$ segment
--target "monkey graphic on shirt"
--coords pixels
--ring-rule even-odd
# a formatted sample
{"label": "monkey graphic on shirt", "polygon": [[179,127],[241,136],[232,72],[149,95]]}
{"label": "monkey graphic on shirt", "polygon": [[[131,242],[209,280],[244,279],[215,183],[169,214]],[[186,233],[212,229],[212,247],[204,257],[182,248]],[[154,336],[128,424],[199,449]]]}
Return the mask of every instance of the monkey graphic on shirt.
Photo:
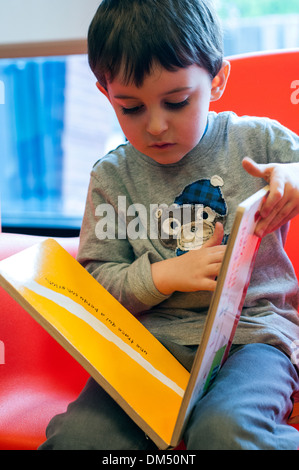
{"label": "monkey graphic on shirt", "polygon": [[[160,241],[165,247],[174,250],[178,256],[192,250],[200,249],[205,242],[210,239],[214,232],[216,223],[218,221],[224,224],[227,214],[227,206],[222,194],[221,188],[224,184],[222,178],[218,176],[214,176],[210,179],[201,179],[192,183],[185,188],[180,195],[176,197],[173,204],[169,207],[160,206],[156,211],[155,216],[158,221],[158,234]],[[226,243],[227,235],[223,242]]]}

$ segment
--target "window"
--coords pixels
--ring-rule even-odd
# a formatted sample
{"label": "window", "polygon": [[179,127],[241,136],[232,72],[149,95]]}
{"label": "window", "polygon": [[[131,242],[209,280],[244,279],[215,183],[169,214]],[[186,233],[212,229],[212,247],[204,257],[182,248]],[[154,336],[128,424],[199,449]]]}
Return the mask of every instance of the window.
{"label": "window", "polygon": [[250,52],[274,49],[295,48],[299,47],[299,5],[298,0],[290,0],[283,2],[279,0],[216,0],[216,6],[223,24],[224,34],[224,41],[225,55],[231,55]]}
{"label": "window", "polygon": [[1,151],[0,155],[1,203],[3,228],[9,227],[13,229],[17,227],[28,228],[37,227],[79,229],[84,209],[90,171],[94,162],[109,150],[125,140],[111,107],[105,97],[100,94],[95,85],[96,80],[89,68],[86,55],[64,57],[17,59],[12,60],[6,59],[0,60],[0,81],[3,85],[4,104],[0,105],[0,133]]}
{"label": "window", "polygon": [[[44,228],[49,235],[51,229],[64,229],[79,230],[82,218],[91,168],[95,161],[124,140],[123,135],[109,103],[97,90],[94,77],[89,68],[86,55],[70,55],[57,57],[18,59],[0,59],[0,170],[2,224],[4,230],[29,232]],[[299,47],[299,4],[297,0],[214,0],[223,24],[225,55],[230,55],[270,49]],[[96,1],[89,1],[90,9],[95,8]]]}

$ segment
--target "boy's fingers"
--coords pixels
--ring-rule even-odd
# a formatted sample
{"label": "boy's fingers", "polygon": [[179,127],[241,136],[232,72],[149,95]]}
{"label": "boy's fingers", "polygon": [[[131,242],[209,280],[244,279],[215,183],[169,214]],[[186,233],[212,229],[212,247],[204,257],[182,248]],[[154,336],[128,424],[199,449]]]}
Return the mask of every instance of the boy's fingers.
{"label": "boy's fingers", "polygon": [[242,165],[245,171],[251,175],[251,176],[264,178],[268,183],[271,174],[272,168],[270,165],[256,163],[255,161],[248,157],[245,157],[242,162]]}
{"label": "boy's fingers", "polygon": [[[265,218],[269,216],[274,210],[276,208],[276,212],[277,214],[284,205],[284,201],[283,200],[285,184],[284,180],[278,172],[273,169],[271,176],[269,193],[264,203],[263,203],[260,211],[261,217]],[[272,215],[275,216],[275,214]]]}
{"label": "boy's fingers", "polygon": [[212,236],[204,245],[206,247],[210,247],[214,246],[219,245],[221,244],[223,239],[224,233],[223,225],[221,223],[217,222],[215,226],[215,228],[214,232]]}
{"label": "boy's fingers", "polygon": [[210,265],[207,273],[207,277],[211,278],[211,279],[215,280],[215,279],[219,274],[221,268],[222,262],[218,262]]}
{"label": "boy's fingers", "polygon": [[293,217],[298,214],[298,209],[294,208],[292,201],[289,201],[285,203],[282,198],[281,202],[276,205],[270,213],[268,217],[261,219],[258,223],[256,229],[256,234],[259,236],[263,236],[274,231],[289,221]]}
{"label": "boy's fingers", "polygon": [[205,283],[203,284],[202,289],[203,290],[212,292],[215,291],[217,283],[218,282],[212,279],[207,279]]}
{"label": "boy's fingers", "polygon": [[[269,185],[269,192],[266,198],[261,207],[260,214],[262,218],[267,218],[272,213],[274,209],[280,202],[284,196],[285,180],[281,173],[277,169],[276,165],[266,164],[260,164],[255,162],[247,156],[242,162],[243,168],[251,175],[255,177],[260,177],[264,179]],[[281,209],[278,205],[276,213]]]}
{"label": "boy's fingers", "polygon": [[284,225],[290,221],[290,220],[298,215],[298,209],[294,209],[289,215],[280,221],[279,225],[278,225],[273,226],[272,232],[280,228],[280,226]]}

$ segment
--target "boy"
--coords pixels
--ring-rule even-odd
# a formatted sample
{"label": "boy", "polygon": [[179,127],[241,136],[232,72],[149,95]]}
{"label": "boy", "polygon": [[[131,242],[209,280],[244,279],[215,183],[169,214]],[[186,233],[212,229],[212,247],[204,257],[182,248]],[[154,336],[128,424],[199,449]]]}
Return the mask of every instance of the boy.
{"label": "boy", "polygon": [[[285,223],[299,212],[299,138],[280,125],[267,119],[239,117],[229,112],[218,114],[209,112],[209,102],[221,98],[229,75],[229,63],[223,60],[221,31],[214,11],[208,0],[103,0],[89,29],[89,62],[98,81],[97,86],[112,104],[128,142],[101,159],[93,168],[82,228],[78,259],[86,269],[148,328],[190,370],[223,257],[235,210],[239,202],[264,186],[266,180],[270,185],[270,193],[262,208],[257,233],[263,238],[231,354],[209,391],[195,406],[184,435],[186,449],[298,449],[299,432],[286,424],[292,409],[292,395],[299,390],[298,371],[290,359],[293,341],[299,337],[298,304],[298,285],[291,265],[283,249],[287,229]],[[47,441],[41,449],[151,449],[155,446],[91,378],[78,399],[70,405],[66,413],[53,418],[47,430]],[[175,212],[195,207],[194,218],[186,222]],[[156,222],[157,231],[150,231]]]}

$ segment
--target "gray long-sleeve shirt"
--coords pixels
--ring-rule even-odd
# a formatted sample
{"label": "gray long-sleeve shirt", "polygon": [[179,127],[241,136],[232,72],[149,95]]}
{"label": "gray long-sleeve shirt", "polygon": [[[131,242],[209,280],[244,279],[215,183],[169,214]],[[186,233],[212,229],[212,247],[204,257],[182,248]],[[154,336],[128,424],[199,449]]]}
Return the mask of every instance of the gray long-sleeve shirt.
{"label": "gray long-sleeve shirt", "polygon": [[[122,145],[98,161],[92,171],[81,233],[78,260],[99,282],[146,326],[153,334],[186,345],[199,344],[211,296],[210,292],[201,291],[193,293],[176,292],[170,296],[163,295],[156,288],[151,277],[151,263],[180,255],[192,247],[179,236],[177,220],[182,223],[182,218],[170,221],[169,207],[175,207],[174,212],[186,207],[203,207],[204,218],[213,225],[218,219],[224,224],[225,235],[229,235],[237,205],[266,184],[263,180],[249,175],[242,169],[241,161],[246,155],[260,163],[278,162],[283,163],[299,162],[299,137],[276,122],[262,118],[238,117],[231,112],[217,114],[209,112],[207,132],[197,146],[180,161],[173,164],[161,165],[138,151],[129,143]],[[293,341],[299,338],[298,285],[292,266],[283,248],[287,230],[286,226],[262,239],[241,317],[234,340],[236,344],[262,342],[275,345],[291,355]]]}

